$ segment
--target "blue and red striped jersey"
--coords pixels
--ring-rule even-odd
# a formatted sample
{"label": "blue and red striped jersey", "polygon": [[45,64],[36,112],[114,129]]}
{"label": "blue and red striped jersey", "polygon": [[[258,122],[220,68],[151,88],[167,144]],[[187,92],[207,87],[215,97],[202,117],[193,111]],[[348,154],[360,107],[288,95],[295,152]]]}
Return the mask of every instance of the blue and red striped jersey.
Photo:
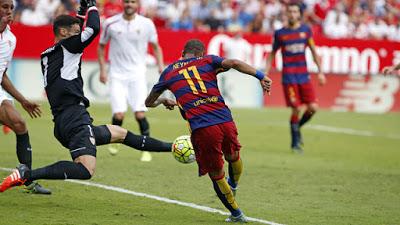
{"label": "blue and red striped jersey", "polygon": [[183,112],[184,117],[188,120],[192,131],[201,128],[232,121],[231,111],[226,105],[218,87],[217,80],[217,74],[226,71],[221,64],[224,58],[212,55],[208,55],[203,57],[179,60],[171,64],[164,70],[160,76],[159,82],[153,88],[154,92],[160,93],[167,89],[171,91],[175,96],[180,108]]}
{"label": "blue and red striped jersey", "polygon": [[298,29],[292,29],[285,27],[275,31],[274,36],[273,46],[273,50],[276,51],[281,47],[282,56],[283,60],[282,75],[282,83],[287,84],[300,84],[304,83],[309,82],[310,76],[307,70],[306,56],[305,54],[306,48],[309,44],[312,39],[312,32],[309,26],[302,24]]}

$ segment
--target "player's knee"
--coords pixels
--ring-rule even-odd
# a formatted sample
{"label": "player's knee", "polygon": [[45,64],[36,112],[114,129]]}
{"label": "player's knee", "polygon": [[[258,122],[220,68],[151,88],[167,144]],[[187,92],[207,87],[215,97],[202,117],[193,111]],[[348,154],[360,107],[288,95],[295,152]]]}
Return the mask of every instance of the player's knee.
{"label": "player's knee", "polygon": [[113,117],[117,120],[122,120],[120,121],[124,120],[125,113],[121,112],[117,112],[119,113],[114,113]]}
{"label": "player's knee", "polygon": [[298,115],[300,112],[300,107],[295,106],[297,107],[292,107],[292,115]]}
{"label": "player's knee", "polygon": [[225,174],[224,170],[222,169],[224,168],[221,168],[213,171],[211,171],[208,173],[211,180],[219,180],[223,178],[224,178]]}
{"label": "player's knee", "polygon": [[84,179],[91,179],[93,176],[95,172],[95,166],[96,164],[90,161],[82,160],[84,161],[78,162],[78,166],[80,163],[81,167],[81,178]]}
{"label": "player's knee", "polygon": [[136,120],[141,120],[145,118],[145,113],[143,112],[135,112],[135,116]]}
{"label": "player's knee", "polygon": [[20,134],[26,133],[27,129],[25,121],[20,117],[16,117],[11,119],[10,124],[11,128],[13,129],[15,133]]}
{"label": "player's knee", "polygon": [[119,126],[113,125],[107,125],[107,127],[109,130],[111,134],[111,142],[113,143],[118,142],[122,142],[125,138],[127,134],[127,130]]}
{"label": "player's knee", "polygon": [[313,112],[311,113],[316,113],[318,109],[318,105],[315,103],[308,105],[308,111]]}
{"label": "player's knee", "polygon": [[235,152],[232,154],[227,154],[224,156],[226,161],[230,162],[234,162],[238,160],[239,158],[239,152]]}
{"label": "player's knee", "polygon": [[80,179],[92,179],[90,178],[94,175],[96,166],[96,157],[89,155],[82,155],[84,156],[80,156],[73,161],[80,167],[79,171],[80,175]]}

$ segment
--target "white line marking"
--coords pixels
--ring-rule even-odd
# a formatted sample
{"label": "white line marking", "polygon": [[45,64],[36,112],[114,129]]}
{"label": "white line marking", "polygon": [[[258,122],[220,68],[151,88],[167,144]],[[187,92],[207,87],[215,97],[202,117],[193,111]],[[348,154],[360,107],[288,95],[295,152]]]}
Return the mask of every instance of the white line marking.
{"label": "white line marking", "polygon": [[[341,134],[348,135],[360,136],[369,137],[376,137],[400,140],[400,133],[398,134],[390,133],[386,134],[382,134],[371,131],[365,130],[359,130],[351,128],[341,127],[337,127],[325,125],[317,124],[308,124],[310,125],[305,125],[303,129],[316,130],[325,132]],[[277,122],[273,122],[259,123],[256,125],[265,125],[281,127],[287,127],[289,126],[287,122],[275,121]]]}
{"label": "white line marking", "polygon": [[[131,195],[139,197],[143,197],[163,202],[188,207],[206,212],[215,213],[223,215],[230,215],[230,213],[217,209],[192,203],[184,202],[167,198],[149,194],[138,192],[133,191],[118,187],[114,186],[105,185],[103,184],[85,181],[77,180],[64,180],[67,182],[73,183],[100,188],[103,189]],[[247,217],[248,221],[257,222],[262,224],[277,225],[284,225],[281,224],[257,218]],[[0,167],[0,170],[5,171],[13,171],[13,169]]]}
{"label": "white line marking", "polygon": [[334,133],[346,134],[359,136],[372,137],[382,137],[392,139],[400,140],[400,135],[392,134],[382,135],[384,134],[378,134],[374,132],[365,130],[358,130],[350,128],[345,128],[335,127],[323,125],[317,125],[319,124],[315,125],[310,125],[303,127],[305,128],[322,131]]}

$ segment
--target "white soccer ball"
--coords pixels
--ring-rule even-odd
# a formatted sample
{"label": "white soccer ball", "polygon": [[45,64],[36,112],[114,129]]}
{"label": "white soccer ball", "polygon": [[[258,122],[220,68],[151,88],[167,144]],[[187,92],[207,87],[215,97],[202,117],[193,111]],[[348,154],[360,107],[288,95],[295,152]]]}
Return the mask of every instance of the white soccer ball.
{"label": "white soccer ball", "polygon": [[195,154],[193,146],[191,142],[190,137],[189,135],[184,135],[176,138],[173,142],[172,149],[172,153],[174,157],[178,162],[185,163],[191,163],[195,161]]}

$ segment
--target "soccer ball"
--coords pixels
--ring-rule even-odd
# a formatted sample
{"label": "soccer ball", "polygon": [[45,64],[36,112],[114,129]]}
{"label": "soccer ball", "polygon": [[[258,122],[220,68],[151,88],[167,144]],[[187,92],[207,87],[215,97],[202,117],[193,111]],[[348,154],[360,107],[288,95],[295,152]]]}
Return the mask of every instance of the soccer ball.
{"label": "soccer ball", "polygon": [[195,154],[192,143],[191,144],[190,136],[186,135],[184,135],[176,138],[173,143],[172,148],[172,153],[175,159],[180,162],[183,163],[191,163],[195,161]]}

